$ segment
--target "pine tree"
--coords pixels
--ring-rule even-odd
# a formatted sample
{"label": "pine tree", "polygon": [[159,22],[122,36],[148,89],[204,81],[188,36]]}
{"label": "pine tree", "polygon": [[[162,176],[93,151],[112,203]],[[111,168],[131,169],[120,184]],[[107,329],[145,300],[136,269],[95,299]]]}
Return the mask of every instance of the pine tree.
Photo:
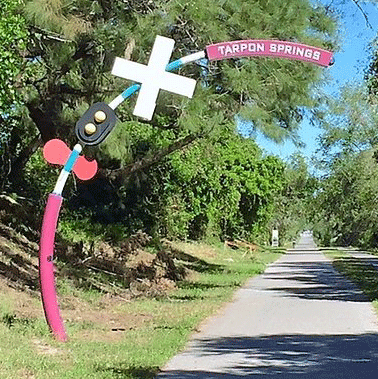
{"label": "pine tree", "polygon": [[[75,143],[74,125],[91,104],[98,101],[109,102],[131,83],[110,74],[115,56],[124,57],[146,65],[157,33],[176,41],[172,60],[203,49],[207,45],[220,41],[261,38],[295,41],[330,49],[334,47],[333,35],[335,23],[324,8],[314,5],[308,0],[217,0],[193,0],[186,2],[179,0],[152,1],[148,0],[26,0],[22,12],[27,21],[28,37],[22,51],[10,47],[20,63],[21,72],[17,77],[17,90],[20,101],[12,118],[15,122],[7,153],[3,157],[2,169],[10,181],[11,190],[42,203],[56,178],[46,164],[37,149],[41,145],[52,138],[62,138],[71,146]],[[120,120],[108,139],[98,148],[86,148],[85,154],[97,157],[101,168],[98,178],[92,183],[66,187],[77,196],[67,196],[75,209],[84,204],[90,207],[87,212],[97,214],[97,220],[112,222],[127,217],[133,230],[140,225],[153,228],[163,225],[156,220],[170,204],[170,199],[158,196],[151,202],[156,191],[164,192],[171,183],[158,181],[160,173],[170,166],[172,153],[189,151],[189,146],[199,146],[205,150],[209,146],[223,143],[227,145],[236,128],[235,116],[249,121],[251,131],[257,128],[277,139],[294,137],[304,108],[316,106],[318,100],[312,91],[322,80],[323,70],[303,62],[264,58],[260,59],[237,59],[212,63],[207,66],[202,63],[184,66],[179,73],[197,80],[196,92],[192,100],[164,92],[159,95],[155,116],[149,124],[132,116],[135,98],[124,103],[116,110]],[[270,181],[265,175],[264,163],[261,167],[261,180],[254,176],[253,170],[260,170],[259,164],[247,174],[253,196],[244,204],[243,215],[247,215],[250,225],[267,225],[271,205],[267,191],[260,197],[265,201],[254,203],[253,187]],[[211,231],[212,225],[200,225],[198,220],[205,222],[206,214],[199,211],[196,217],[196,225]],[[237,224],[236,217],[226,222],[229,230],[242,230],[243,226]],[[266,165],[273,173],[276,162],[267,161]],[[242,144],[234,150],[249,149],[250,144]],[[218,216],[212,213],[208,223],[215,222]],[[152,183],[163,183],[149,192]],[[240,175],[237,168],[231,175]],[[221,209],[214,203],[211,209]],[[240,176],[240,183],[248,183]],[[195,180],[190,185],[196,188]],[[231,154],[226,148],[224,154]]]}
{"label": "pine tree", "polygon": [[[125,80],[116,80],[108,74],[115,56],[126,56],[145,64],[157,33],[175,39],[176,43],[174,58],[203,49],[208,43],[249,38],[270,38],[297,41],[327,48],[333,48],[332,34],[336,25],[322,7],[314,7],[308,0],[273,1],[253,0],[212,1],[208,0],[184,2],[174,0],[161,2],[141,1],[88,1],[32,0],[27,2],[25,12],[30,24],[31,37],[28,45],[29,54],[34,60],[34,75],[24,93],[26,106],[44,142],[58,135],[65,139],[72,135],[73,123],[93,101],[112,99],[117,92],[126,85]],[[233,118],[237,113],[250,122],[253,128],[260,128],[268,134],[277,134],[276,130],[283,130],[283,135],[288,136],[296,131],[304,108],[317,105],[311,90],[321,79],[321,69],[305,63],[270,59],[241,59],[221,62],[211,64],[206,78],[207,88],[198,88],[194,101],[189,102],[176,96],[164,95],[160,97],[153,125],[159,128],[172,130],[175,141],[192,133],[200,135],[209,131],[209,120],[216,118],[217,123]],[[185,75],[200,79],[202,69],[194,64],[184,69]],[[121,120],[126,122],[133,119],[130,115],[133,101],[121,109]]]}
{"label": "pine tree", "polygon": [[[21,112],[23,125],[34,125],[35,129],[18,151],[18,156],[12,167],[11,178],[20,178],[24,166],[37,146],[55,137],[63,138],[71,145],[75,142],[74,125],[88,107],[96,101],[110,101],[129,84],[126,80],[113,77],[110,73],[115,56],[125,56],[134,61],[146,64],[157,33],[176,40],[172,60],[202,49],[209,44],[226,40],[258,38],[270,38],[296,41],[330,49],[334,46],[333,35],[335,23],[323,7],[314,7],[309,0],[274,1],[270,0],[224,0],[220,1],[196,0],[185,2],[174,0],[153,2],[149,1],[28,0],[24,9],[30,35],[24,55],[27,69],[22,76],[25,83],[20,92],[27,112]],[[250,122],[251,131],[257,128],[277,139],[294,137],[305,108],[316,106],[318,100],[311,90],[322,80],[322,69],[302,62],[264,58],[232,60],[213,63],[206,69],[195,64],[184,67],[181,73],[200,82],[205,72],[202,84],[197,85],[195,96],[190,100],[163,92],[159,97],[155,116],[150,124],[155,128],[154,138],[136,145],[131,128],[141,135],[150,127],[131,116],[135,99],[131,99],[117,110],[119,117],[117,139],[111,139],[111,148],[103,144],[101,155],[97,148],[88,154],[96,155],[101,162],[102,175],[119,180],[158,162],[177,149],[182,149],[196,140],[215,134],[237,115]],[[122,156],[113,156],[114,151],[123,151]]]}

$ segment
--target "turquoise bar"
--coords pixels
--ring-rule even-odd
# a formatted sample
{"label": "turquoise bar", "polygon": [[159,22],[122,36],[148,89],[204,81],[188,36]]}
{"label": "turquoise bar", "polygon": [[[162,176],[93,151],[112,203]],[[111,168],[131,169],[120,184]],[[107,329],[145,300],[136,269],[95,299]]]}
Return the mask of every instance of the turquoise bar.
{"label": "turquoise bar", "polygon": [[182,66],[183,65],[181,59],[179,59],[170,63],[166,66],[166,71],[172,71]]}
{"label": "turquoise bar", "polygon": [[131,96],[140,89],[141,85],[139,84],[134,84],[126,89],[121,95],[124,99],[126,99]]}
{"label": "turquoise bar", "polygon": [[68,172],[72,172],[71,171],[79,156],[80,152],[79,152],[74,149],[70,155],[64,167],[64,170]]}

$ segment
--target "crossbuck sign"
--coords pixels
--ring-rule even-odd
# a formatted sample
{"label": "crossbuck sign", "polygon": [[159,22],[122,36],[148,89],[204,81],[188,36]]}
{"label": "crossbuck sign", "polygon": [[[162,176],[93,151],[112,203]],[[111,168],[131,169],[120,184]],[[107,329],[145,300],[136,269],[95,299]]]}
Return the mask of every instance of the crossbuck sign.
{"label": "crossbuck sign", "polygon": [[168,64],[174,47],[175,41],[165,37],[157,36],[151,53],[149,61],[147,66],[117,57],[112,70],[112,74],[127,79],[132,80],[136,82],[141,83],[141,87],[135,108],[133,114],[147,120],[151,120],[156,106],[156,100],[161,89],[191,98],[193,95],[196,84],[195,80],[165,71]]}

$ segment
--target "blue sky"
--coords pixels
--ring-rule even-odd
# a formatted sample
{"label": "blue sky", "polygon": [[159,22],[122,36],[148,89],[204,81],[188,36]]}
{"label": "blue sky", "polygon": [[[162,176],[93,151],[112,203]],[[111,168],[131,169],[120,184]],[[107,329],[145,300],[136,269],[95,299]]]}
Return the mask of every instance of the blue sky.
{"label": "blue sky", "polygon": [[[339,88],[348,82],[353,81],[361,81],[363,78],[364,70],[368,63],[368,51],[369,43],[376,37],[378,30],[378,6],[369,4],[363,5],[363,8],[369,16],[369,21],[373,29],[369,28],[363,15],[353,2],[351,1],[341,7],[345,13],[342,19],[343,29],[341,33],[342,39],[342,51],[335,54],[335,64],[331,67],[325,69],[329,71],[330,81],[328,85],[324,86],[324,91],[329,94],[337,95]],[[306,118],[302,123],[299,134],[306,147],[301,149],[296,148],[291,142],[279,145],[269,141],[259,134],[256,136],[256,140],[260,147],[269,154],[273,154],[285,159],[298,150],[305,156],[309,158],[313,155],[317,147],[317,138],[322,131],[310,125]],[[324,0],[324,3],[329,3],[329,1]]]}

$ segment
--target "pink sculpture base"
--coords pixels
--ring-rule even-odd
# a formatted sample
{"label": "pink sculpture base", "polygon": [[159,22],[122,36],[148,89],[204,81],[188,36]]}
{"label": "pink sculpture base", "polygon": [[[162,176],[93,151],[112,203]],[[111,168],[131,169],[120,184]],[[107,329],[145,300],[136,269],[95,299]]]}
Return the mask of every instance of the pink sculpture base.
{"label": "pink sculpture base", "polygon": [[67,341],[67,336],[61,316],[57,298],[55,280],[53,259],[55,234],[57,225],[58,218],[63,198],[60,195],[50,194],[47,203],[43,220],[40,245],[39,262],[40,286],[42,299],[46,320],[52,332],[57,339],[63,342]]}

